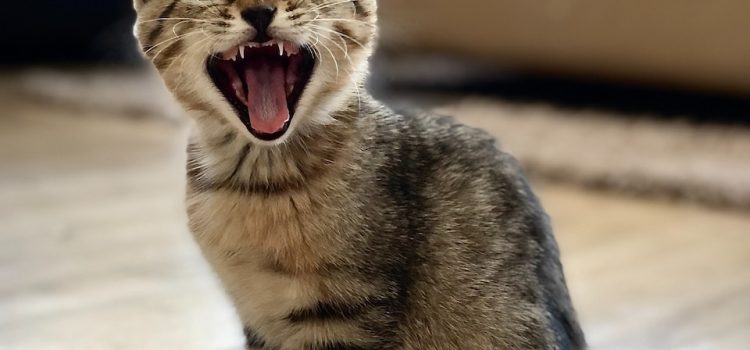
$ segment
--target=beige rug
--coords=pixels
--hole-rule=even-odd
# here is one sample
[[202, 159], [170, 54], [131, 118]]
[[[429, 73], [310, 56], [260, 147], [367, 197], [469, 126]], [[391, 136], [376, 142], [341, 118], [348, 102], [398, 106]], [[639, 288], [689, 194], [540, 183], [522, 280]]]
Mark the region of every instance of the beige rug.
[[[711, 205], [750, 209], [750, 129], [716, 126], [700, 126], [637, 115], [627, 118], [605, 110], [573, 111], [550, 105], [513, 103], [481, 98], [464, 97], [458, 99], [452, 98], [435, 110], [439, 113], [455, 116], [463, 122], [488, 130], [499, 138], [503, 147], [517, 157], [525, 166], [530, 175], [545, 179], [642, 195], [693, 201]], [[153, 73], [148, 71], [101, 71], [79, 72], [33, 71], [6, 76], [0, 84], [0, 93], [18, 93], [40, 103], [53, 103], [75, 108], [132, 114], [138, 116], [160, 116], [180, 120], [180, 112]]]
[[467, 98], [458, 103], [439, 108], [438, 112], [456, 116], [465, 123], [486, 129], [498, 137], [503, 147], [521, 160], [529, 173], [542, 178], [646, 195], [691, 200], [713, 205], [750, 209], [750, 130], [717, 126], [698, 126], [672, 121], [659, 121], [642, 116], [627, 118], [617, 117], [605, 111], [569, 111], [552, 106], [511, 104], [492, 100]]

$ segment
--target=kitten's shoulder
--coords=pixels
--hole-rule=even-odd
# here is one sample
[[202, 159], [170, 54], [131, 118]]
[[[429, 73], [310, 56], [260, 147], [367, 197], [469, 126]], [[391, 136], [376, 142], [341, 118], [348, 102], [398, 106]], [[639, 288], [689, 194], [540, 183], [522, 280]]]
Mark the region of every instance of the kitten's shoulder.
[[521, 179], [525, 177], [518, 162], [509, 154], [503, 151], [497, 139], [484, 130], [468, 126], [459, 122], [453, 117], [412, 109], [401, 109], [395, 111], [383, 106], [377, 106], [370, 110], [375, 121], [379, 143], [393, 147], [407, 148], [419, 160], [427, 162], [435, 162], [437, 166], [459, 168], [462, 173], [481, 173], [515, 179]]

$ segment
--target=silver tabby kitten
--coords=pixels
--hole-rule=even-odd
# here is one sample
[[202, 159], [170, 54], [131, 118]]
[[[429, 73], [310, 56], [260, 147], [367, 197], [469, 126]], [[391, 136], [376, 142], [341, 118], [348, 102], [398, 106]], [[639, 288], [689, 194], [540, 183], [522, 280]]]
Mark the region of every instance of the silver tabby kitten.
[[376, 0], [135, 0], [139, 16], [136, 32], [146, 56], [155, 64], [167, 86], [195, 121], [189, 149], [188, 180], [188, 209], [191, 231], [231, 296], [244, 325], [249, 349], [293, 350], [398, 349], [578, 349], [586, 347], [568, 295], [555, 242], [547, 218], [515, 162], [499, 150], [487, 134], [435, 116], [397, 114], [370, 98], [362, 88], [376, 35]]

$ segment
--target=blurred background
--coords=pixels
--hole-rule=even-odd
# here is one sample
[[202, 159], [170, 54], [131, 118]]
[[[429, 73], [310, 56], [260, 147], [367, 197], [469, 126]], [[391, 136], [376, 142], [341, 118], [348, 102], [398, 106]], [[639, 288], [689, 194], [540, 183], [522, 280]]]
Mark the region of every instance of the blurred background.
[[[426, 108], [488, 130], [523, 163], [554, 222], [572, 294], [592, 349], [746, 349], [750, 339], [750, 40], [750, 2], [743, 0], [682, 1], [676, 0], [522, 0], [381, 0], [382, 41], [373, 63], [372, 94], [398, 108]], [[134, 18], [129, 0], [10, 2], [0, 14], [0, 165], [0, 350], [83, 349], [242, 349], [241, 332], [232, 310], [186, 230], [182, 201], [186, 122], [157, 77], [138, 56], [131, 28]]]

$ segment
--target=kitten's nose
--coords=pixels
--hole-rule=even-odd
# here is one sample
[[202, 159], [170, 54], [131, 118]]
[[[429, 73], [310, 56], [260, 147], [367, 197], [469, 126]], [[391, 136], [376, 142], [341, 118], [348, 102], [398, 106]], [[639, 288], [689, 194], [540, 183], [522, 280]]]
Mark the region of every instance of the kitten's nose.
[[275, 7], [267, 6], [259, 6], [257, 7], [252, 7], [244, 10], [241, 14], [243, 19], [256, 29], [257, 33], [256, 37], [253, 40], [257, 42], [265, 42], [271, 39], [267, 34], [267, 30], [273, 20], [277, 10]]

